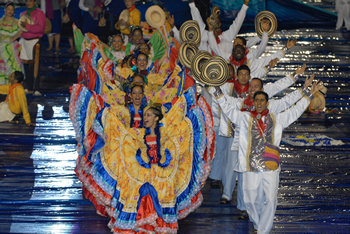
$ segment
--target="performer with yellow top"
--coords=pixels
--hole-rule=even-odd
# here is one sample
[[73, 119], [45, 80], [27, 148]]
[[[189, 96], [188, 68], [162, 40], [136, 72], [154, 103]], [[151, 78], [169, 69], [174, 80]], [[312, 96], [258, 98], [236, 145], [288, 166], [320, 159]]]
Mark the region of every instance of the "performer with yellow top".
[[134, 4], [135, 4], [135, 0], [124, 0], [125, 4], [125, 5], [127, 9], [122, 12], [121, 15], [122, 15], [124, 11], [128, 11], [129, 15], [128, 16], [128, 21], [123, 20], [125, 19], [120, 19], [115, 26], [117, 30], [120, 30], [120, 32], [126, 35], [129, 35], [130, 33], [129, 27], [133, 25], [140, 25], [141, 17], [141, 12], [137, 9], [136, 8]]
[[5, 85], [0, 85], [0, 94], [7, 94], [6, 101], [1, 103], [0, 104], [0, 122], [10, 121], [18, 114], [23, 113], [23, 117], [27, 125], [32, 125], [31, 123], [30, 116], [28, 110], [27, 102], [25, 94], [24, 89], [21, 83], [23, 81], [24, 77], [23, 73], [18, 71], [14, 71], [9, 77], [9, 84]]

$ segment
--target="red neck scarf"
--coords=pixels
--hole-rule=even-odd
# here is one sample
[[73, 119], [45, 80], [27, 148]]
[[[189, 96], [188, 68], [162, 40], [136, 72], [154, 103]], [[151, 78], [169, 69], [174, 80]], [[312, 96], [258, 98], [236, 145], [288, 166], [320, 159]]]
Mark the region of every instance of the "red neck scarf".
[[129, 13], [130, 13], [136, 8], [135, 5], [133, 5], [128, 9]]
[[267, 116], [269, 114], [269, 110], [267, 109], [266, 109], [261, 113], [259, 114], [256, 110], [252, 111], [250, 111], [252, 117], [257, 119], [258, 121], [258, 125], [261, 127], [258, 127], [258, 128], [260, 132], [260, 137], [264, 133], [266, 128], [266, 124], [262, 121], [262, 117]]
[[248, 108], [252, 106], [253, 106], [253, 104], [254, 100], [252, 99], [251, 98], [249, 94], [244, 101], [243, 104], [243, 108], [242, 106], [241, 111], [247, 111]]
[[237, 79], [233, 81], [234, 87], [237, 93], [241, 96], [242, 93], [247, 93], [249, 88], [249, 81], [243, 88], [242, 86], [238, 81]]
[[9, 93], [6, 98], [7, 103], [10, 95], [12, 103], [13, 105], [14, 103], [14, 92], [13, 92], [16, 87], [19, 86], [20, 86], [24, 89], [21, 83], [18, 83], [14, 84], [9, 87]]

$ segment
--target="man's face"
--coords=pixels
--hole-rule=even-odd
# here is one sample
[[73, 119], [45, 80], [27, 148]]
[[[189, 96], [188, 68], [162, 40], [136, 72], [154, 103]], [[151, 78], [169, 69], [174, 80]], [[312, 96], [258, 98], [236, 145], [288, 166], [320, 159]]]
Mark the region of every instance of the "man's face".
[[255, 97], [253, 105], [254, 105], [255, 109], [258, 113], [262, 113], [266, 108], [268, 104], [268, 102], [263, 94], [260, 94]]
[[250, 75], [248, 70], [239, 70], [237, 76], [238, 82], [242, 85], [244, 86], [245, 85], [249, 82], [250, 78]]
[[240, 45], [237, 45], [233, 48], [232, 55], [236, 60], [240, 60], [244, 57], [245, 53], [245, 51], [244, 47]]
[[261, 86], [261, 82], [258, 80], [255, 79], [253, 80], [249, 83], [249, 87], [248, 92], [251, 99], [253, 99], [254, 95], [257, 91], [263, 91], [263, 87]]
[[230, 80], [234, 78], [234, 68], [230, 65], [228, 66], [229, 70], [229, 75], [228, 80]]
[[26, 0], [26, 5], [27, 9], [30, 9], [34, 7], [36, 3], [36, 0]]
[[132, 7], [132, 6], [135, 2], [135, 0], [124, 0], [126, 8], [128, 9]]

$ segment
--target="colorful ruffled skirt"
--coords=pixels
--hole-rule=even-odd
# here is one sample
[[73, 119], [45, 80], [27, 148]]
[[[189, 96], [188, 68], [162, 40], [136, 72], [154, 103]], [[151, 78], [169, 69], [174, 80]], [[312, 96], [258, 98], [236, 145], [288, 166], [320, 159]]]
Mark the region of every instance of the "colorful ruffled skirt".
[[177, 220], [184, 218], [191, 212], [201, 205], [203, 198], [200, 190], [204, 185], [210, 170], [214, 152], [215, 135], [213, 131], [213, 120], [210, 108], [202, 96], [197, 100], [194, 88], [190, 88], [180, 96], [172, 106], [167, 108], [166, 113], [160, 125], [156, 143], [160, 146], [158, 164], [151, 164], [145, 137], [149, 133], [149, 129], [127, 128], [120, 120], [114, 110], [95, 92], [81, 84], [73, 86], [71, 90], [70, 113], [78, 143], [77, 149], [79, 156], [76, 162], [76, 173], [83, 186], [85, 196], [90, 199], [95, 206], [99, 214], [110, 217], [109, 226], [114, 233], [134, 233], [138, 232], [157, 233], [177, 233], [178, 226]]

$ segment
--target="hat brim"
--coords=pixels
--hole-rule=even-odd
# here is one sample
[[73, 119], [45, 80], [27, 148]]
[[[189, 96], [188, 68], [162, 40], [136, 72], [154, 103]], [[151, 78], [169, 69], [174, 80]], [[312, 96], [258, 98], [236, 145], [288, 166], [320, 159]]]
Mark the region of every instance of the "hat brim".
[[25, 14], [23, 15], [22, 15], [18, 21], [18, 26], [20, 29], [21, 30], [24, 32], [28, 32], [28, 30], [27, 30], [23, 27], [22, 27], [21, 23], [27, 21], [27, 24], [31, 24], [30, 25], [34, 24], [34, 22], [31, 17]]
[[179, 32], [180, 39], [181, 43], [188, 42], [186, 41], [194, 43], [197, 47], [200, 45], [201, 40], [200, 29], [197, 21], [192, 20], [188, 20], [181, 25]]
[[268, 11], [262, 11], [258, 13], [255, 18], [255, 30], [258, 36], [261, 38], [264, 31], [263, 30], [261, 27], [261, 23], [260, 23], [262, 19], [266, 19], [270, 21], [270, 28], [268, 32], [268, 36], [269, 38], [273, 36], [276, 33], [278, 25], [278, 22], [276, 17], [272, 12]]
[[146, 12], [145, 15], [146, 22], [152, 27], [155, 28], [159, 28], [163, 25], [164, 25], [166, 18], [165, 13], [163, 10], [163, 9], [156, 5], [152, 5], [154, 6], [149, 7]]
[[48, 34], [51, 33], [52, 29], [52, 25], [50, 20], [47, 18], [46, 17], [45, 29], [44, 30], [44, 34]]
[[194, 56], [192, 59], [191, 66], [191, 70], [194, 77], [194, 78], [200, 82], [202, 82], [201, 77], [201, 73], [204, 65], [212, 56], [209, 52], [205, 51], [198, 51]]
[[[119, 17], [119, 20], [124, 20], [124, 22], [128, 22], [129, 20], [129, 16], [130, 14], [128, 9], [126, 9], [122, 11]], [[121, 31], [122, 30], [126, 28], [125, 24], [121, 24], [120, 27]]]
[[229, 71], [228, 66], [226, 62], [222, 57], [218, 56], [214, 56], [207, 60], [207, 61], [203, 66], [200, 79], [202, 83], [212, 86], [220, 86], [226, 83], [228, 77]]
[[193, 43], [189, 42], [185, 42], [180, 46], [178, 54], [179, 59], [182, 65], [184, 65], [186, 68], [191, 69], [191, 62], [193, 58], [198, 51], [198, 47]]

